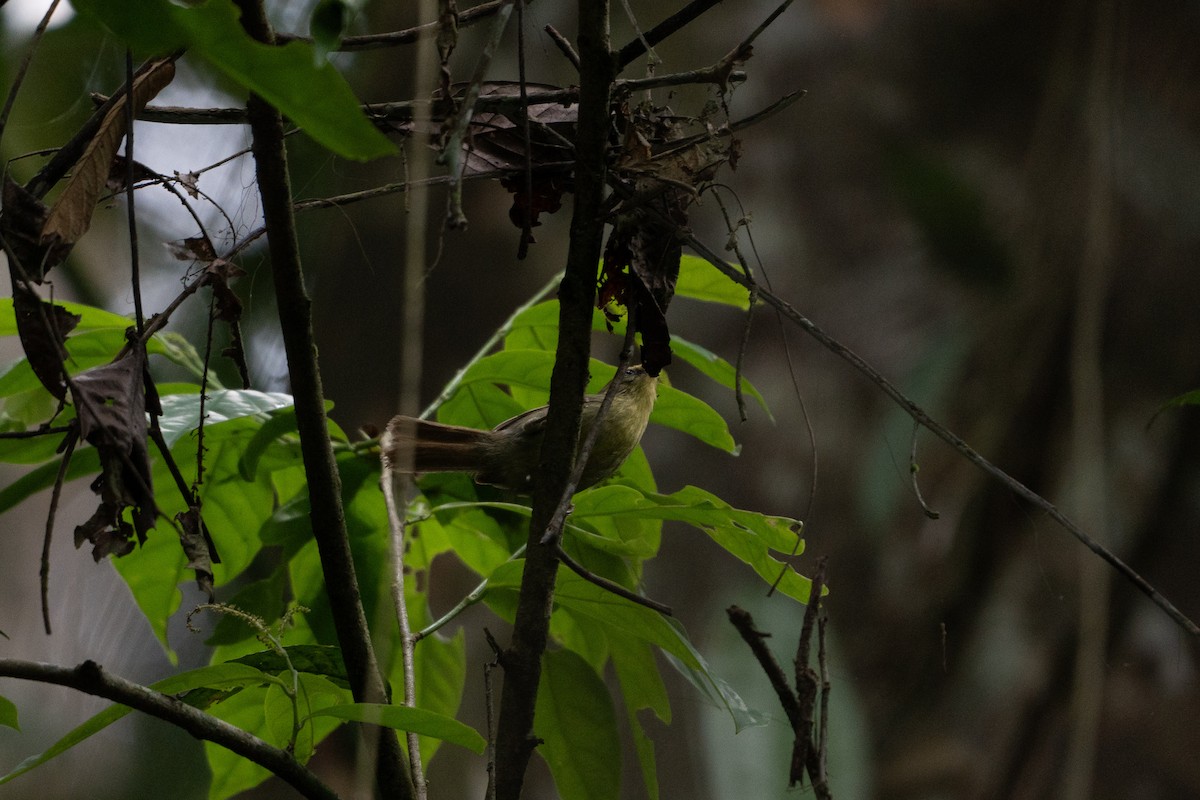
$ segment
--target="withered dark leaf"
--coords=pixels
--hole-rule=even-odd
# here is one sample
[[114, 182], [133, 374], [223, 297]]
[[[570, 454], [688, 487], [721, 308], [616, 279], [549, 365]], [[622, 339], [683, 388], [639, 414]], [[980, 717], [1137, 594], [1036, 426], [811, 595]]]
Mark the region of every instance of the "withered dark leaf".
[[75, 547], [79, 549], [86, 541], [93, 545], [92, 556], [97, 563], [108, 555], [119, 557], [129, 554], [134, 548], [133, 531], [130, 525], [122, 519], [118, 508], [102, 501], [92, 516], [88, 521], [76, 527], [74, 534]]
[[66, 376], [64, 364], [67, 354], [65, 343], [67, 336], [82, 318], [60, 306], [43, 301], [32, 288], [14, 276], [12, 284], [14, 309], [19, 338], [31, 368], [42, 384], [57, 400], [63, 400], [66, 393]]
[[[73, 245], [88, 229], [99, 198], [107, 186], [113, 160], [126, 131], [127, 114], [125, 106], [129, 99], [127, 95], [113, 104], [94, 136], [77, 162], [63, 190], [51, 208], [41, 232], [40, 242], [47, 244]], [[170, 59], [162, 59], [135, 80], [132, 93], [134, 108], [139, 110], [174, 78], [175, 71], [174, 62]]]
[[199, 173], [195, 172], [191, 172], [181, 173], [175, 170], [174, 174], [179, 183], [184, 188], [188, 195], [195, 199], [199, 199], [198, 185]]
[[518, 229], [523, 229], [527, 223], [530, 228], [542, 225], [539, 218], [542, 213], [553, 214], [562, 208], [562, 197], [565, 192], [571, 190], [571, 176], [566, 172], [546, 173], [539, 172], [532, 177], [532, 196], [527, 196], [525, 190], [525, 174], [513, 174], [501, 179], [501, 185], [513, 194], [513, 203], [509, 211], [509, 219]]
[[212, 560], [209, 548], [209, 538], [201, 514], [199, 506], [192, 505], [187, 510], [176, 515], [176, 519], [179, 524], [181, 546], [188, 561], [186, 568], [194, 571], [198, 588], [208, 596], [210, 603], [213, 599], [213, 581]]
[[160, 175], [145, 165], [135, 160], [130, 169], [126, 157], [122, 155], [115, 155], [110, 166], [106, 187], [111, 192], [123, 192], [129, 183], [136, 184], [143, 181], [150, 181], [160, 179]]
[[148, 429], [143, 384], [145, 353], [144, 347], [134, 346], [121, 360], [85, 371], [73, 379], [72, 401], [76, 408], [82, 436], [98, 450], [101, 463], [100, 493], [104, 502], [117, 509], [133, 507], [133, 521], [139, 541], [144, 541], [146, 532], [154, 526], [156, 512], [147, 444]]
[[173, 241], [166, 243], [167, 248], [176, 259], [182, 261], [197, 261], [205, 263], [210, 263], [218, 258], [210, 240], [204, 236], [199, 236]]
[[49, 212], [46, 206], [34, 195], [5, 175], [3, 186], [3, 211], [0, 215], [0, 231], [8, 245], [10, 259], [15, 257], [18, 263], [8, 267], [15, 277], [23, 273], [32, 282], [41, 283], [46, 270], [65, 259], [71, 248], [58, 243], [42, 244], [41, 232]]

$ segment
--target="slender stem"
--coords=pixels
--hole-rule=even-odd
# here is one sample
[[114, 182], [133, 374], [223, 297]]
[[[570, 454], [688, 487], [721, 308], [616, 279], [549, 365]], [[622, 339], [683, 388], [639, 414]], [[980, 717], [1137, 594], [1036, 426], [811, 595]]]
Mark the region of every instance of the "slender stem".
[[[134, 303], [136, 330], [140, 336], [144, 328], [144, 318], [140, 284], [140, 261], [139, 257], [133, 174], [134, 170], [134, 133], [135, 125], [134, 102], [125, 102], [125, 113], [126, 132], [125, 141], [125, 160], [126, 164], [125, 187], [128, 226], [130, 246], [131, 288]], [[131, 50], [127, 49], [125, 57], [126, 82], [129, 87], [134, 87], [134, 70]]]
[[579, 0], [580, 105], [576, 144], [575, 196], [567, 263], [560, 289], [559, 335], [541, 463], [534, 477], [533, 511], [521, 587], [511, 642], [501, 659], [505, 672], [496, 742], [496, 797], [500, 800], [518, 800], [529, 760], [536, 742], [533, 732], [534, 710], [541, 673], [541, 660], [547, 644], [558, 562], [556, 546], [541, 541], [569, 477], [579, 434], [583, 393], [586, 385], [596, 278], [603, 233], [603, 206], [608, 149], [609, 107], [615, 62], [609, 49], [609, 9], [607, 0]]
[[670, 606], [638, 594], [617, 583], [590, 571], [581, 564], [573, 559], [559, 544], [557, 548], [557, 555], [559, 560], [581, 578], [613, 594], [667, 616], [673, 616]]
[[[387, 702], [387, 693], [373, 648], [361, 600], [341, 500], [341, 481], [330, 441], [311, 319], [311, 302], [304, 284], [292, 204], [281, 114], [258, 95], [250, 95], [248, 107], [253, 149], [267, 233], [281, 329], [288, 361], [302, 454], [310, 496], [310, 516], [339, 642], [356, 702]], [[380, 728], [376, 780], [382, 795], [406, 800], [414, 795], [395, 730]], [[275, 41], [260, 0], [238, 0], [243, 24], [252, 37], [269, 44]]]

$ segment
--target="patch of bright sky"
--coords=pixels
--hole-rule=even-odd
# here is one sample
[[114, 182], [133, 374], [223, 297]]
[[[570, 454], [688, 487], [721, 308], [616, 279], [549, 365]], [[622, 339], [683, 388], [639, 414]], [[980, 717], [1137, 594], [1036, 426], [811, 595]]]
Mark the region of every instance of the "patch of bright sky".
[[[24, 37], [34, 31], [49, 7], [49, 0], [9, 0], [0, 10], [3, 17], [4, 28], [14, 37]], [[66, 2], [60, 2], [50, 22], [49, 29], [57, 28], [72, 19], [75, 13], [70, 4]]]

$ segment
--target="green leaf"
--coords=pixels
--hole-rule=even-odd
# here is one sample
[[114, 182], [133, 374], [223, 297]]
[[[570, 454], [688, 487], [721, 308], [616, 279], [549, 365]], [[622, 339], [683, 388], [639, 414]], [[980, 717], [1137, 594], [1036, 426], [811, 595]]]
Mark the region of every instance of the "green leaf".
[[492, 384], [484, 382], [473, 382], [468, 385], [462, 386], [445, 402], [438, 408], [437, 417], [441, 422], [483, 429], [489, 429], [525, 410], [525, 406], [521, 405], [510, 395]]
[[[281, 749], [288, 746], [291, 733], [292, 701], [279, 688], [278, 682], [274, 680], [266, 685], [250, 686], [213, 706], [209, 712]], [[205, 742], [204, 747], [209, 767], [213, 777], [209, 789], [209, 800], [223, 800], [258, 785], [271, 775], [266, 769], [212, 742]], [[301, 718], [311, 717], [322, 708], [344, 702], [350, 698], [350, 691], [338, 687], [319, 675], [301, 673], [298, 700]], [[297, 736], [296, 757], [303, 763], [311, 754], [316, 745], [339, 725], [336, 721], [328, 719], [314, 719], [312, 724], [305, 724]]]
[[700, 662], [699, 668], [692, 666], [670, 652], [665, 652], [666, 658], [713, 706], [724, 709], [731, 717], [738, 732], [751, 727], [763, 727], [770, 722], [770, 716], [761, 710], [749, 707], [736, 691], [722, 678], [714, 673], [697, 652], [696, 657]]
[[253, 480], [258, 470], [259, 462], [268, 447], [281, 437], [297, 430], [297, 420], [294, 407], [289, 406], [272, 412], [269, 420], [261, 426], [247, 444], [239, 460], [239, 473], [243, 480], [249, 481]]
[[568, 650], [546, 652], [543, 657], [543, 670], [535, 707], [535, 734], [545, 742], [536, 750], [548, 764], [560, 797], [564, 800], [614, 800], [620, 796], [620, 747], [612, 705], [608, 690], [592, 668], [579, 656]]
[[[728, 712], [738, 729], [765, 724], [767, 717], [763, 712], [750, 708], [730, 685], [713, 672], [700, 654], [690, 642], [681, 624], [675, 619], [662, 616], [653, 610], [616, 596], [566, 570], [560, 570], [556, 579], [555, 605], [570, 609], [575, 615], [586, 615], [605, 626], [606, 634], [612, 637], [612, 631], [659, 647], [672, 663], [714, 703]], [[520, 587], [523, 560], [514, 560], [500, 566], [491, 576], [490, 584], [496, 595], [514, 593]], [[497, 609], [496, 598], [490, 593], [487, 600], [490, 607]], [[499, 610], [503, 612], [504, 604], [499, 604]]]
[[[0, 491], [0, 514], [16, 506], [37, 492], [53, 486], [59, 469], [59, 462], [57, 460], [45, 464], [27, 473]], [[93, 447], [78, 448], [73, 456], [63, 481], [68, 482], [100, 471], [98, 453]]]
[[733, 306], [745, 310], [749, 308], [749, 290], [734, 282], [706, 260], [693, 255], [684, 254], [681, 259], [680, 272], [675, 291], [676, 295], [703, 301]]
[[18, 712], [16, 705], [6, 698], [0, 695], [0, 725], [14, 729], [19, 731]]
[[311, 716], [327, 716], [348, 721], [366, 722], [433, 737], [465, 748], [477, 753], [482, 753], [486, 745], [484, 738], [472, 728], [450, 717], [423, 709], [392, 705], [364, 703], [352, 703], [328, 707], [315, 712]]
[[318, 60], [323, 59], [337, 48], [349, 22], [350, 11], [342, 0], [319, 0], [310, 17], [310, 34], [314, 41], [314, 54]]
[[[206, 438], [211, 434], [212, 429], [220, 423], [242, 418], [265, 415], [252, 426], [257, 430], [266, 418], [265, 414], [279, 409], [291, 407], [293, 403], [291, 395], [280, 393], [270, 393], [253, 390], [226, 390], [211, 391], [204, 403]], [[161, 397], [163, 414], [160, 420], [160, 426], [168, 445], [173, 446], [184, 436], [194, 434], [199, 422], [201, 395], [175, 394]]]
[[[79, 316], [80, 320], [73, 330], [74, 334], [99, 329], [110, 328], [123, 330], [136, 324], [132, 318], [114, 313], [98, 308], [77, 303], [58, 301], [54, 304], [61, 306], [71, 313]], [[17, 334], [12, 297], [0, 298], [0, 336], [11, 336]]]
[[[109, 363], [127, 341], [124, 328], [99, 328], [92, 330], [73, 334], [67, 337], [65, 344], [68, 355], [66, 366], [69, 373], [75, 375], [93, 367]], [[23, 358], [8, 366], [0, 377], [0, 397], [7, 397], [42, 387], [29, 364], [28, 359]], [[166, 349], [158, 339], [151, 337], [146, 350], [152, 354], [163, 354]]]
[[240, 25], [237, 7], [227, 0], [210, 0], [204, 4], [182, 7], [167, 0], [142, 0], [134, 4], [123, 0], [74, 0], [75, 8], [97, 20], [134, 48], [164, 55], [180, 48], [201, 56], [230, 79], [267, 100], [317, 142], [344, 157], [363, 161], [396, 153], [395, 147], [365, 118], [356, 97], [344, 79], [328, 61], [316, 59], [312, 45], [295, 40], [283, 46], [269, 46], [252, 40]]
[[631, 487], [609, 486], [590, 490], [577, 496], [575, 505], [587, 513], [602, 514], [614, 519], [624, 517], [661, 519], [685, 522], [703, 531], [729, 552], [750, 566], [770, 586], [778, 580], [778, 590], [802, 603], [807, 603], [812, 582], [770, 555], [771, 551], [793, 554], [803, 553], [803, 539], [798, 538], [800, 525], [797, 520], [737, 509], [710, 493], [690, 485], [670, 495], [642, 492]]
[[320, 675], [341, 688], [349, 688], [348, 678], [339, 648], [325, 645], [292, 645], [284, 648], [287, 658], [273, 650], [264, 650], [237, 658], [228, 663], [244, 664], [266, 673], [282, 672], [289, 669], [289, 665], [299, 672]]
[[1159, 415], [1171, 408], [1180, 408], [1192, 405], [1200, 405], [1200, 388], [1177, 396], [1163, 403], [1154, 413], [1147, 424], [1147, 428], [1156, 420]]
[[[248, 666], [222, 664], [200, 668], [176, 675], [151, 685], [150, 688], [163, 694], [178, 695], [201, 687], [218, 688], [238, 687], [256, 684], [268, 679], [263, 673]], [[113, 705], [76, 727], [45, 751], [25, 759], [10, 772], [0, 778], [0, 784], [4, 784], [49, 761], [130, 713], [133, 709], [120, 705]]]
[[[465, 629], [459, 628], [452, 639], [444, 638], [436, 634], [423, 638], [416, 646], [414, 653], [416, 696], [416, 706], [453, 719], [459, 710], [465, 689], [467, 668]], [[427, 766], [440, 747], [442, 740], [421, 735], [420, 750], [423, 764]], [[392, 678], [392, 685], [398, 687], [403, 685], [403, 664], [401, 658], [396, 658]]]
[[[735, 389], [737, 372], [735, 367], [724, 359], [699, 345], [687, 341], [675, 334], [671, 335], [671, 349], [673, 354], [719, 384], [731, 390]], [[743, 376], [742, 381], [743, 392], [757, 401], [773, 423], [774, 419], [763, 397], [754, 385]]]
[[644, 730], [637, 712], [649, 708], [662, 722], [669, 724], [671, 720], [669, 700], [652, 651], [644, 642], [618, 634], [610, 630], [608, 634], [612, 660], [621, 688], [621, 695], [625, 703], [628, 721], [647, 793], [651, 800], [657, 800], [659, 795], [654, 744]]
[[650, 417], [650, 422], [682, 431], [709, 445], [735, 455], [740, 452], [740, 447], [735, 442], [723, 417], [703, 401], [678, 389], [660, 384], [656, 403]]

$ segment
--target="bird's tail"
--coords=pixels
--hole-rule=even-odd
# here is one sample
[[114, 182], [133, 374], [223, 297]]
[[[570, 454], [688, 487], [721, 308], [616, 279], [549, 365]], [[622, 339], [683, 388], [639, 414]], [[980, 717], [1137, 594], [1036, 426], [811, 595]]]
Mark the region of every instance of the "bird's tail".
[[413, 473], [455, 471], [476, 472], [482, 468], [482, 461], [494, 434], [490, 431], [443, 424], [400, 415], [391, 419], [381, 440], [381, 446], [391, 467], [398, 472]]

